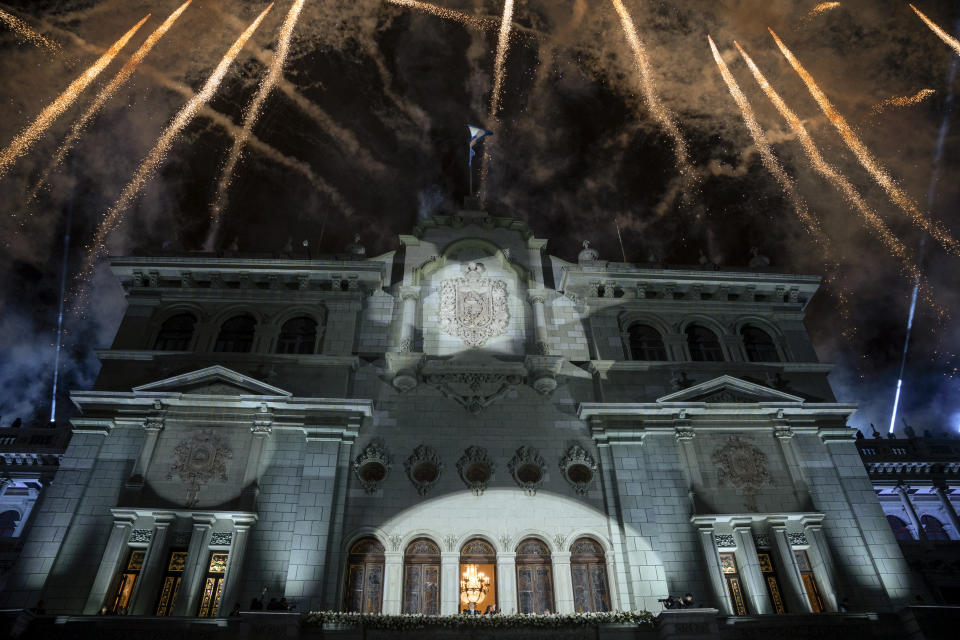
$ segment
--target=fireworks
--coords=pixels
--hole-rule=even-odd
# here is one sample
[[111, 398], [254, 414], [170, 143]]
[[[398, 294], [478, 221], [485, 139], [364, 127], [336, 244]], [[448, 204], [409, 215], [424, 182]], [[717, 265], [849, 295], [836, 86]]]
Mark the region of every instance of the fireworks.
[[228, 69], [247, 41], [273, 6], [272, 2], [246, 29], [233, 44], [204, 84], [201, 90], [181, 109], [161, 135], [154, 147], [139, 167], [131, 180], [124, 189], [115, 205], [109, 210], [96, 231], [85, 272], [88, 277], [91, 273], [97, 259], [105, 250], [105, 241], [110, 232], [119, 224], [123, 212], [133, 201], [151, 175], [163, 161], [176, 138], [197, 114], [201, 107], [210, 100], [218, 88]]
[[461, 24], [481, 30], [486, 30], [497, 25], [496, 21], [485, 17], [474, 16], [431, 4], [414, 0], [385, 0], [390, 4], [406, 7], [422, 11], [441, 18], [457, 22]]
[[44, 48], [53, 53], [58, 55], [62, 53], [62, 48], [60, 44], [45, 37], [33, 29], [27, 24], [15, 16], [1, 9], [0, 10], [0, 21], [8, 25], [20, 38], [40, 47]]
[[[505, 63], [508, 50], [512, 21], [513, 8], [514, 4], [513, 0], [505, 0], [500, 26], [494, 65], [494, 82], [491, 94], [489, 112], [490, 119], [496, 121], [500, 109], [505, 71]], [[481, 166], [481, 198], [485, 199], [486, 193], [486, 184], [488, 172], [488, 165], [490, 156], [487, 150], [487, 145], [485, 145]]]
[[844, 118], [835, 108], [810, 75], [773, 31], [769, 29], [780, 50], [803, 80], [812, 96], [848, 146], [857, 157], [861, 164], [884, 190], [892, 201], [911, 217], [913, 223], [934, 237], [944, 248], [960, 256], [960, 244], [937, 222], [929, 220], [862, 143]]
[[815, 6], [808, 12], [807, 17], [812, 17], [820, 15], [827, 12], [840, 6], [841, 2], [821, 2]]
[[29, 195], [27, 201], [31, 201], [36, 195], [45, 182], [51, 171], [62, 162], [87, 125], [107, 102], [130, 78], [139, 65], [158, 41], [164, 36], [174, 23], [190, 4], [193, 0], [187, 0], [164, 21], [144, 42], [106, 86], [99, 93], [83, 114], [76, 120], [64, 142], [59, 147], [54, 157]]
[[4, 176], [15, 160], [28, 151], [31, 146], [76, 99], [83, 91], [104, 69], [150, 16], [149, 13], [118, 40], [91, 66], [83, 74], [73, 81], [55, 101], [45, 108], [32, 124], [21, 132], [0, 155], [0, 179]]
[[241, 133], [235, 138], [219, 180], [216, 197], [211, 212], [211, 225], [206, 244], [208, 249], [212, 247], [219, 225], [221, 214], [226, 205], [228, 188], [234, 171], [266, 99], [282, 75], [284, 66], [289, 52], [289, 47], [293, 32], [305, 0], [294, 0], [281, 28], [277, 49], [270, 64], [268, 72], [261, 82], [256, 93], [245, 114]]
[[878, 115], [884, 111], [887, 107], [904, 107], [918, 104], [936, 93], [934, 89], [923, 89], [911, 96], [893, 96], [882, 101], [873, 107], [872, 111], [874, 115]]
[[645, 49], [639, 38], [635, 25], [621, 0], [611, 0], [620, 18], [622, 26], [634, 56], [637, 71], [640, 79], [643, 97], [648, 109], [655, 119], [664, 129], [674, 142], [674, 152], [679, 171], [689, 179], [695, 179], [695, 174], [690, 169], [690, 165], [687, 144], [668, 109], [661, 102], [657, 94], [654, 81], [649, 62]]
[[946, 32], [932, 21], [912, 4], [909, 4], [910, 7], [933, 32], [945, 43], [952, 48], [960, 56], [960, 41], [946, 33]]

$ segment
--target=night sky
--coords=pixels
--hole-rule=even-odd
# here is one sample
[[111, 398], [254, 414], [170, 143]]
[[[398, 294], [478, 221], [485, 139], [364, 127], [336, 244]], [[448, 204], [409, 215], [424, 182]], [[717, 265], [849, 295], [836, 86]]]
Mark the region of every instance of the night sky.
[[[817, 2], [782, 0], [667, 2], [624, 0], [646, 49], [659, 100], [671, 111], [689, 148], [688, 180], [681, 179], [673, 141], [649, 110], [617, 11], [607, 0], [516, 0], [498, 119], [488, 117], [502, 1], [436, 0], [436, 5], [483, 18], [484, 29], [376, 0], [307, 0], [295, 30], [282, 81], [271, 93], [252, 132], [260, 147], [248, 147], [233, 177], [217, 246], [270, 255], [308, 239], [314, 253], [337, 254], [359, 232], [370, 256], [391, 250], [420, 217], [453, 211], [467, 193], [467, 122], [492, 129], [486, 208], [492, 213], [526, 220], [556, 256], [574, 261], [582, 240], [589, 239], [604, 259], [621, 260], [615, 225], [621, 228], [627, 261], [697, 265], [701, 253], [721, 266], [744, 267], [757, 246], [777, 270], [831, 276], [808, 309], [808, 325], [822, 361], [837, 363], [831, 378], [840, 400], [861, 403], [852, 425], [887, 427], [902, 349], [912, 282], [848, 202], [810, 168], [802, 149], [732, 46], [738, 40], [805, 124], [823, 155], [851, 180], [872, 208], [921, 262], [940, 313], [919, 302], [900, 413], [916, 428], [956, 433], [960, 425], [960, 383], [957, 379], [960, 259], [920, 231], [871, 179], [820, 110], [767, 31], [775, 30], [886, 169], [929, 216], [960, 237], [960, 117], [950, 112], [958, 56], [901, 1], [859, 0], [810, 14]], [[0, 181], [0, 235], [0, 425], [49, 411], [64, 231], [70, 229], [68, 312], [79, 286], [89, 291], [81, 311], [66, 314], [61, 389], [89, 387], [99, 367], [92, 349], [108, 346], [124, 309], [123, 294], [102, 263], [85, 285], [78, 280], [93, 233], [170, 120], [203, 83], [232, 43], [269, 3], [261, 0], [195, 0], [99, 114], [32, 204], [24, 201], [73, 123], [130, 56], [183, 0], [9, 0], [0, 6], [63, 47], [59, 55], [28, 41], [0, 20], [0, 145], [7, 145], [94, 60], [147, 13], [153, 14], [114, 61]], [[206, 239], [220, 171], [239, 125], [273, 54], [291, 0], [279, 0], [235, 61], [212, 100], [187, 127], [107, 243], [111, 254], [197, 250]], [[711, 55], [706, 36], [710, 33], [754, 109], [779, 159], [829, 240], [829, 248], [810, 237], [778, 183], [765, 168]], [[917, 0], [915, 5], [950, 34], [960, 29], [960, 7], [952, 0]], [[883, 104], [886, 99], [913, 96], [925, 88], [934, 92], [912, 105]], [[947, 131], [936, 163], [940, 131]]]

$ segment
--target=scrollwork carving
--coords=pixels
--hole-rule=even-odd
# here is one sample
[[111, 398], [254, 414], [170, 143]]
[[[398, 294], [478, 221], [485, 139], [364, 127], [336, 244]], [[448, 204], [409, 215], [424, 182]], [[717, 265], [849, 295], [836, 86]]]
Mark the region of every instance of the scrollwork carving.
[[757, 512], [756, 491], [762, 486], [770, 482], [772, 478], [767, 468], [767, 457], [761, 450], [738, 436], [730, 436], [724, 445], [713, 452], [711, 459], [717, 469], [718, 482], [723, 485], [726, 481], [746, 493], [746, 506], [749, 511]]
[[482, 495], [493, 476], [495, 467], [485, 448], [477, 446], [470, 446], [458, 461], [456, 466], [461, 479], [475, 495]]
[[559, 466], [564, 476], [578, 495], [585, 495], [593, 481], [598, 467], [593, 457], [579, 445], [572, 445], [560, 460]]
[[378, 442], [372, 442], [354, 459], [353, 469], [361, 486], [368, 495], [373, 495], [379, 490], [389, 473], [391, 465], [389, 456], [384, 446]]
[[198, 494], [202, 486], [213, 480], [227, 482], [226, 461], [233, 457], [232, 449], [217, 435], [210, 431], [195, 434], [192, 438], [180, 442], [174, 449], [175, 460], [167, 475], [167, 479], [173, 479], [176, 475], [181, 481], [190, 484], [185, 502], [188, 508], [195, 506], [198, 500]]
[[434, 449], [425, 445], [419, 445], [404, 463], [405, 470], [408, 477], [421, 496], [426, 496], [439, 479], [443, 468], [442, 462]]
[[545, 463], [543, 459], [535, 448], [524, 445], [518, 449], [508, 465], [509, 470], [515, 481], [529, 495], [535, 495], [537, 490], [542, 484], [545, 474]]
[[459, 337], [471, 347], [482, 347], [488, 340], [503, 335], [509, 320], [509, 311], [507, 305], [506, 282], [481, 276], [485, 269], [482, 263], [476, 262], [467, 266], [464, 276], [444, 281], [441, 285], [440, 298], [440, 328], [444, 333]]

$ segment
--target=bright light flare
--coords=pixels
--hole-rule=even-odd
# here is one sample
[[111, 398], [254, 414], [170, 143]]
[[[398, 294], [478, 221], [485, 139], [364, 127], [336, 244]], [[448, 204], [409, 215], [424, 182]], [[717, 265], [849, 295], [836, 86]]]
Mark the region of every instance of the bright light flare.
[[497, 22], [490, 18], [471, 15], [432, 4], [415, 0], [385, 0], [390, 4], [415, 9], [445, 19], [457, 22], [461, 24], [475, 28], [479, 30], [486, 30], [496, 26]]
[[889, 107], [905, 107], [918, 104], [935, 94], [935, 90], [929, 89], [923, 89], [911, 96], [893, 96], [885, 99], [872, 108], [872, 112], [877, 116]]
[[918, 9], [913, 4], [909, 4], [910, 7], [931, 30], [945, 43], [952, 48], [960, 56], [960, 41], [950, 35], [941, 28]]
[[109, 233], [117, 227], [122, 220], [122, 214], [131, 204], [149, 178], [163, 161], [176, 138], [193, 119], [199, 111], [214, 95], [230, 66], [272, 7], [272, 2], [247, 28], [237, 39], [208, 78], [202, 88], [180, 111], [163, 132], [154, 147], [141, 164], [115, 204], [107, 213], [95, 233], [84, 275], [91, 275], [97, 259], [106, 251], [105, 243]]
[[91, 66], [80, 76], [74, 80], [58, 98], [41, 112], [34, 122], [19, 134], [0, 155], [0, 179], [5, 175], [17, 158], [27, 152], [31, 146], [76, 99], [83, 91], [104, 69], [127, 43], [150, 16], [146, 15], [117, 41]]
[[863, 166], [884, 190], [890, 199], [908, 215], [915, 224], [933, 237], [946, 249], [956, 255], [960, 255], [960, 244], [942, 225], [929, 219], [900, 187], [887, 171], [864, 145], [842, 115], [837, 110], [819, 87], [813, 78], [772, 30], [768, 28], [779, 49], [805, 83], [810, 93], [848, 146]]
[[82, 134], [88, 124], [113, 95], [127, 82], [140, 64], [154, 46], [167, 32], [193, 0], [187, 0], [164, 21], [144, 42], [103, 89], [99, 93], [83, 114], [76, 120], [64, 142], [59, 147], [53, 159], [29, 194], [27, 202], [32, 201], [45, 183], [52, 170], [64, 160], [76, 141]]
[[62, 54], [62, 48], [60, 44], [47, 38], [39, 33], [22, 20], [0, 8], [0, 21], [8, 25], [20, 38], [40, 47], [44, 48], [57, 55]]
[[259, 117], [263, 105], [281, 77], [289, 52], [291, 39], [305, 0], [295, 0], [291, 6], [281, 27], [278, 43], [267, 73], [261, 81], [257, 92], [247, 108], [240, 134], [235, 137], [218, 182], [217, 191], [211, 213], [210, 228], [205, 246], [209, 251], [215, 241], [222, 213], [227, 204], [227, 194], [233, 174], [252, 132], [253, 127]]
[[813, 7], [808, 13], [807, 16], [808, 18], [820, 15], [825, 13], [840, 6], [842, 4], [839, 2], [821, 2]]

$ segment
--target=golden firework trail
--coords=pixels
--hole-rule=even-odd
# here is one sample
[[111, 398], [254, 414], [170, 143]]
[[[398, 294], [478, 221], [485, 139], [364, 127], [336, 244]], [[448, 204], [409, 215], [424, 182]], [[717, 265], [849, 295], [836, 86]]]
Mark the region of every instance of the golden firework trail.
[[916, 225], [931, 235], [946, 249], [956, 255], [960, 255], [960, 244], [942, 225], [929, 219], [900, 187], [887, 171], [864, 145], [842, 115], [837, 110], [818, 86], [813, 78], [772, 30], [768, 28], [780, 50], [803, 80], [812, 96], [861, 164], [884, 190], [890, 199], [906, 213]]
[[[497, 122], [501, 103], [505, 71], [505, 64], [509, 46], [514, 4], [514, 0], [505, 0], [499, 28], [499, 33], [494, 65], [494, 81], [490, 99], [489, 116], [492, 121]], [[481, 166], [481, 198], [485, 200], [488, 169], [490, 156], [485, 143]]]
[[673, 140], [674, 146], [674, 152], [678, 169], [687, 180], [697, 179], [690, 165], [688, 148], [686, 142], [670, 112], [661, 102], [657, 92], [649, 60], [632, 19], [623, 4], [621, 0], [611, 0], [620, 18], [621, 24], [633, 54], [636, 67], [640, 80], [643, 98], [648, 109], [654, 118]]
[[82, 134], [88, 124], [113, 95], [128, 81], [137, 68], [154, 46], [167, 32], [193, 0], [187, 0], [166, 19], [144, 42], [132, 56], [126, 62], [121, 69], [99, 93], [83, 114], [75, 121], [68, 135], [57, 151], [53, 159], [29, 194], [27, 202], [32, 201], [44, 184], [52, 170], [64, 160], [76, 141]]
[[923, 89], [911, 96], [893, 96], [882, 101], [872, 108], [872, 113], [877, 116], [889, 107], [903, 107], [916, 105], [935, 94], [935, 90], [931, 89]]
[[842, 4], [839, 2], [821, 2], [813, 7], [808, 13], [806, 17], [813, 17], [827, 12], [840, 6]]
[[457, 22], [461, 24], [481, 30], [485, 30], [497, 26], [497, 21], [490, 18], [470, 15], [462, 12], [456, 11], [428, 3], [415, 0], [386, 0], [386, 3], [418, 10], [445, 19]]
[[8, 25], [20, 38], [40, 47], [44, 48], [55, 54], [62, 54], [62, 48], [60, 44], [45, 37], [29, 26], [26, 22], [7, 12], [0, 8], [0, 21]]
[[960, 41], [951, 36], [930, 19], [912, 4], [909, 4], [910, 7], [933, 32], [945, 43], [952, 48], [960, 56]]
[[149, 13], [118, 40], [91, 66], [83, 74], [73, 81], [57, 99], [43, 110], [33, 123], [21, 132], [0, 155], [0, 179], [4, 176], [16, 159], [28, 151], [31, 146], [76, 99], [82, 92], [104, 69], [150, 16]]
[[281, 27], [276, 51], [271, 61], [268, 72], [262, 80], [254, 97], [248, 106], [244, 117], [241, 134], [235, 138], [226, 162], [222, 170], [218, 184], [216, 196], [211, 211], [210, 229], [205, 248], [210, 249], [216, 238], [222, 213], [227, 203], [227, 194], [231, 179], [265, 101], [274, 88], [283, 71], [289, 52], [291, 38], [305, 0], [294, 0]]
[[199, 92], [182, 108], [163, 132], [154, 147], [143, 161], [115, 204], [107, 213], [95, 233], [89, 252], [87, 265], [83, 273], [84, 277], [91, 275], [97, 259], [104, 253], [106, 239], [110, 232], [118, 226], [122, 219], [122, 213], [133, 201], [152, 174], [163, 161], [176, 138], [213, 96], [230, 66], [272, 7], [272, 2], [247, 28], [237, 39], [208, 78]]
[[768, 81], [752, 59], [737, 42], [733, 42], [745, 61], [758, 84], [785, 120], [802, 147], [813, 169], [835, 187], [851, 205], [857, 210], [868, 225], [880, 238], [889, 251], [899, 260], [910, 277], [916, 279], [920, 273], [912, 260], [910, 253], [902, 241], [893, 234], [879, 215], [870, 208], [850, 181], [838, 170], [824, 159], [800, 118], [786, 103]]

